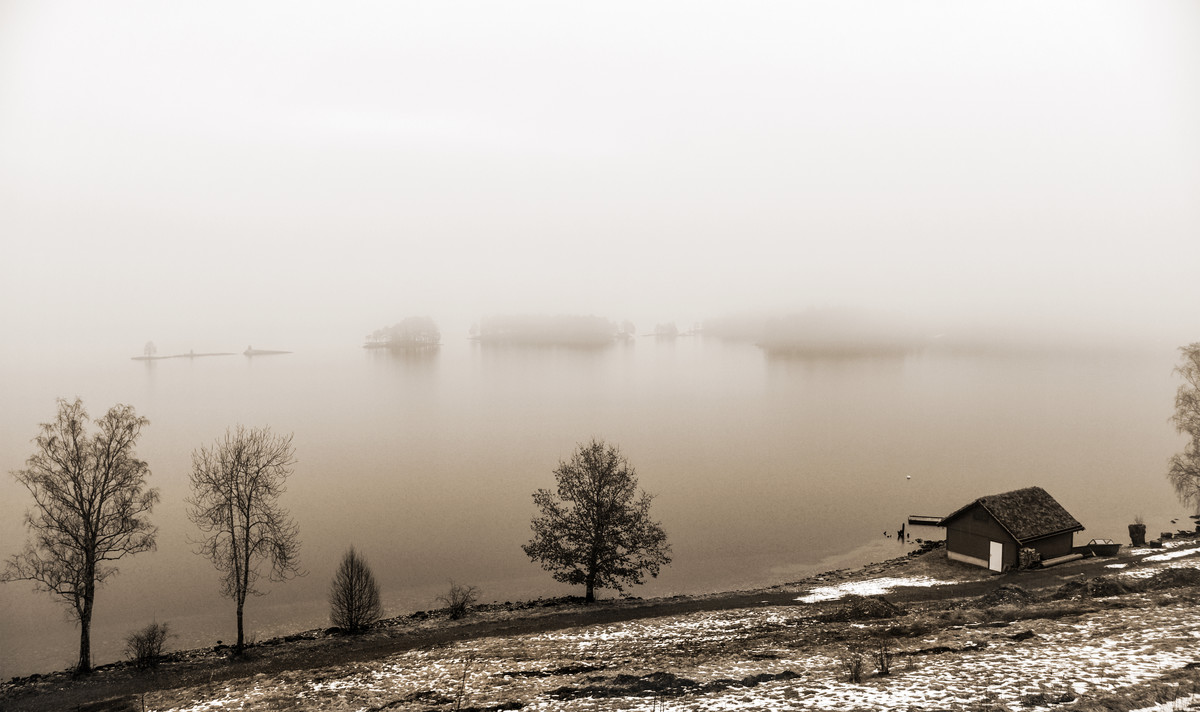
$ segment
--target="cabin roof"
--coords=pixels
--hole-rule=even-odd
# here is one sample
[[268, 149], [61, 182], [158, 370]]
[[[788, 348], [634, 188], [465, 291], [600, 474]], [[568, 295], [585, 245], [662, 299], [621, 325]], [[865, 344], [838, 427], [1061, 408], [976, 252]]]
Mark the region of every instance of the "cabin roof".
[[939, 521], [939, 526], [943, 526], [975, 506], [981, 506], [1019, 543], [1068, 532], [1082, 531], [1084, 527], [1041, 487], [1034, 486], [978, 498]]

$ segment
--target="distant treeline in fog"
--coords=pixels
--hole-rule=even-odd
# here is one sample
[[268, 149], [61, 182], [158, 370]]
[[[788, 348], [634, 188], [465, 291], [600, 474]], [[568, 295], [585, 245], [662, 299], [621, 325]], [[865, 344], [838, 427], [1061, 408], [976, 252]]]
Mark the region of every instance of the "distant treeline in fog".
[[771, 354], [787, 355], [842, 356], [902, 353], [920, 348], [924, 340], [903, 321], [850, 310], [828, 309], [812, 309], [801, 312], [772, 317], [757, 315], [728, 316], [705, 320], [703, 330], [705, 335], [729, 340], [753, 342]]
[[429, 316], [417, 317], [413, 316], [405, 319], [393, 325], [376, 330], [366, 337], [365, 348], [388, 348], [401, 349], [424, 348], [439, 346], [441, 339], [440, 332], [434, 321]]
[[[699, 333], [709, 337], [756, 344], [770, 355], [843, 356], [904, 353], [922, 347], [926, 341], [903, 319], [846, 309], [809, 309], [803, 311], [778, 315], [746, 314], [710, 318], [688, 331], [681, 331], [674, 322], [658, 322], [650, 333], [662, 339]], [[469, 337], [482, 343], [545, 346], [601, 347], [637, 336], [634, 324], [627, 320], [619, 322], [593, 315], [489, 315], [471, 325]], [[386, 348], [401, 351], [419, 350], [438, 346], [441, 341], [440, 330], [431, 318], [414, 316], [375, 331], [366, 337], [365, 348]]]
[[610, 344], [616, 340], [632, 338], [635, 334], [635, 326], [627, 320], [619, 324], [605, 318], [592, 315], [497, 315], [482, 318], [471, 327], [470, 336], [483, 343], [530, 345], [599, 346]]

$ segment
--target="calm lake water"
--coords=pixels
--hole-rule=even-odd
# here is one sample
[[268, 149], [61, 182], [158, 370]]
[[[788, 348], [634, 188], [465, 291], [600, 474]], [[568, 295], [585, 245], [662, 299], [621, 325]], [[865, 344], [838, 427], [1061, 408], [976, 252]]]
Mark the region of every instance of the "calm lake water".
[[[247, 601], [247, 627], [260, 638], [328, 624], [327, 586], [342, 553], [351, 543], [366, 555], [382, 586], [388, 615], [431, 608], [450, 579], [479, 586], [484, 601], [583, 593], [556, 583], [524, 556], [535, 488], [553, 486], [552, 469], [580, 442], [595, 436], [617, 443], [634, 465], [673, 546], [674, 564], [634, 595], [665, 595], [757, 586], [899, 554], [905, 547], [886, 537], [909, 514], [945, 514], [976, 497], [1033, 484], [1044, 486], [1088, 528], [1076, 541], [1105, 536], [1127, 542], [1126, 525], [1140, 513], [1152, 533], [1175, 528], [1168, 520], [1184, 515], [1165, 480], [1166, 460], [1183, 445], [1169, 422], [1176, 385], [1174, 350], [1133, 353], [953, 353], [932, 349], [905, 357], [820, 360], [769, 357], [755, 346], [689, 336], [668, 342], [645, 338], [599, 350], [493, 347], [453, 338], [436, 352], [405, 357], [351, 346], [274, 356], [132, 361], [120, 354], [44, 360], [10, 358], [0, 373], [0, 470], [21, 469], [40, 422], [54, 418], [56, 397], [81, 397], [95, 418], [116, 402], [129, 403], [151, 420], [138, 449], [163, 497], [152, 517], [159, 527], [158, 549], [120, 562], [121, 572], [99, 591], [93, 629], [95, 663], [119, 659], [124, 634], [153, 620], [170, 622], [184, 648], [235, 638], [234, 606], [220, 595], [212, 564], [192, 553], [196, 531], [184, 515], [191, 451], [239, 423], [293, 433], [298, 463], [283, 501], [300, 525], [306, 578], [268, 586], [269, 595]], [[0, 677], [61, 669], [74, 663], [79, 636], [56, 601], [23, 582], [0, 585]], [[25, 540], [22, 514], [31, 500], [11, 477], [0, 478], [0, 556], [15, 554]]]

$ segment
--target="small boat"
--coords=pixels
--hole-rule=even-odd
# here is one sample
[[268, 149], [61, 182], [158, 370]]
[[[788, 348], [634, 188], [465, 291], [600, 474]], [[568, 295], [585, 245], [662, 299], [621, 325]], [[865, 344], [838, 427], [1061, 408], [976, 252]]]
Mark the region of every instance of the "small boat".
[[909, 515], [907, 521], [908, 525], [913, 526], [917, 525], [935, 527], [939, 524], [943, 517], [930, 515]]
[[1088, 542], [1087, 547], [1091, 552], [1093, 556], [1117, 556], [1121, 545], [1110, 539], [1093, 539]]

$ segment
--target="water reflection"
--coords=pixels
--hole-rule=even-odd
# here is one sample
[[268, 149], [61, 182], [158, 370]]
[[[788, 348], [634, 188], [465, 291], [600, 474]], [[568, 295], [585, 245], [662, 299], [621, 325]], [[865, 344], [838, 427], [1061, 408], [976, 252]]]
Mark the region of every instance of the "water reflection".
[[365, 349], [372, 361], [376, 363], [385, 363], [411, 369], [429, 370], [435, 368], [440, 352], [440, 346], [431, 346], [416, 348], [399, 347], [395, 348], [383, 347]]
[[[1036, 484], [1051, 489], [1094, 535], [1119, 534], [1134, 513], [1152, 520], [1175, 500], [1161, 473], [1177, 442], [1168, 421], [1175, 387], [1170, 349], [1147, 359], [966, 357], [931, 348], [912, 353], [823, 357], [765, 352], [751, 343], [703, 337], [612, 342], [587, 348], [452, 340], [439, 348], [403, 350], [347, 348], [333, 353], [300, 352], [277, 360], [213, 359], [77, 364], [72, 370], [33, 363], [5, 382], [8, 407], [0, 415], [0, 470], [19, 469], [55, 397], [79, 394], [95, 412], [126, 401], [153, 421], [139, 454], [149, 462], [164, 497], [153, 518], [160, 527], [160, 549], [131, 561], [105, 589], [106, 611], [93, 634], [116, 641], [141, 621], [137, 595], [154, 602], [158, 620], [179, 621], [180, 646], [229, 637], [228, 601], [218, 597], [211, 568], [193, 555], [185, 537], [194, 533], [182, 512], [192, 449], [239, 422], [295, 433], [299, 463], [287, 497], [304, 539], [302, 558], [314, 575], [274, 589], [256, 604], [252, 626], [263, 631], [322, 624], [328, 576], [351, 541], [374, 562], [388, 599], [427, 609], [448, 578], [486, 586], [487, 597], [503, 600], [565, 592], [524, 557], [534, 489], [552, 484], [552, 468], [579, 442], [595, 435], [619, 444], [634, 465], [672, 542], [676, 562], [636, 596], [753, 586], [874, 542], [910, 514], [943, 513], [975, 496]], [[18, 629], [25, 619], [59, 620], [49, 598], [12, 585], [0, 587], [0, 640], [0, 674], [49, 670], [60, 658], [30, 658], [47, 625]], [[0, 478], [0, 539], [11, 547], [24, 540], [21, 518], [28, 495], [8, 477]], [[69, 653], [73, 630], [56, 626]], [[117, 656], [113, 647], [97, 663]]]

